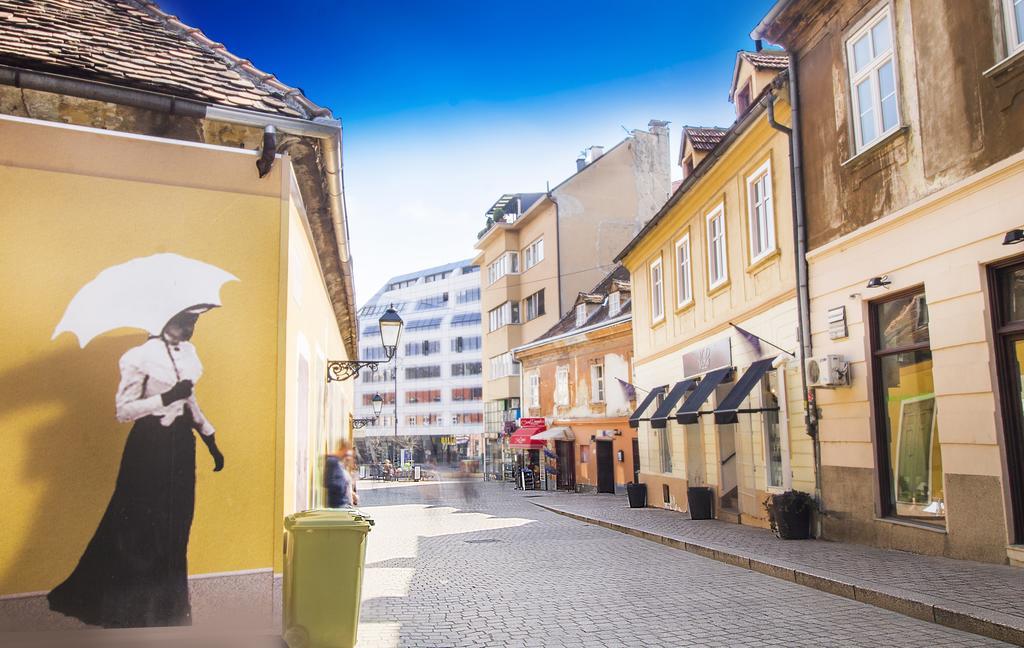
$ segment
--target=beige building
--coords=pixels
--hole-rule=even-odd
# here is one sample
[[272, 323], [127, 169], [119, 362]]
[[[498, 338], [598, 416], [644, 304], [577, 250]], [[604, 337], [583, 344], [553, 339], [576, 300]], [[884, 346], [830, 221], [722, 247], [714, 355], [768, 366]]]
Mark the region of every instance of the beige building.
[[577, 172], [545, 194], [504, 194], [487, 213], [487, 227], [479, 234], [473, 263], [481, 268], [481, 302], [483, 335], [484, 429], [488, 442], [487, 471], [492, 472], [501, 460], [500, 445], [493, 442], [513, 430], [520, 415], [519, 369], [511, 350], [536, 338], [553, 326], [573, 305], [577, 295], [596, 285], [613, 267], [612, 258], [641, 228], [667, 198], [670, 184], [667, 122], [651, 120], [648, 131], [636, 131], [606, 152], [599, 146], [589, 148], [586, 157], [577, 160]]
[[543, 418], [547, 429], [530, 438], [517, 434], [509, 445], [521, 454], [524, 465], [542, 465], [541, 480], [548, 490], [623, 492], [627, 483], [636, 480], [639, 469], [639, 455], [635, 430], [628, 425], [628, 418], [635, 404], [635, 392], [628, 387], [632, 371], [631, 290], [628, 271], [620, 266], [587, 292], [578, 294], [573, 307], [557, 324], [536, 340], [514, 350], [515, 360], [522, 364], [523, 417]]
[[796, 58], [799, 104], [798, 132], [803, 159], [809, 251], [809, 294], [813, 357], [838, 356], [832, 364], [848, 371], [850, 386], [815, 390], [820, 411], [821, 482], [825, 536], [909, 551], [996, 562], [1024, 562], [1024, 417], [1021, 407], [1024, 314], [1019, 307], [1024, 281], [1024, 255], [1012, 244], [1023, 240], [1021, 198], [1024, 188], [1024, 13], [1020, 1], [778, 1], [753, 35], [782, 43]]
[[686, 511], [691, 488], [711, 488], [716, 518], [760, 526], [768, 524], [764, 502], [770, 494], [789, 490], [814, 491], [813, 445], [805, 430], [798, 349], [795, 263], [788, 135], [772, 126], [771, 118], [787, 124], [790, 116], [785, 70], [788, 58], [781, 51], [743, 52], [737, 57], [732, 93], [738, 118], [730, 128], [685, 128], [680, 155], [685, 179], [667, 203], [619, 256], [633, 278], [634, 385], [648, 392], [629, 422], [639, 428], [640, 480], [648, 485], [648, 505]]

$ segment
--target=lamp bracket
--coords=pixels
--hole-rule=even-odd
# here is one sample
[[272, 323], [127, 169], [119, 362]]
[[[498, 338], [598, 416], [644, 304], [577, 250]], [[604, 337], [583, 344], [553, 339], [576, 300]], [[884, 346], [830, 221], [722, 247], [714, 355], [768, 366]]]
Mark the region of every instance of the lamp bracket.
[[354, 361], [328, 361], [327, 366], [327, 382], [336, 381], [343, 381], [352, 378], [357, 378], [360, 370], [365, 367], [370, 369], [372, 372], [376, 372], [381, 361], [372, 361], [356, 360]]

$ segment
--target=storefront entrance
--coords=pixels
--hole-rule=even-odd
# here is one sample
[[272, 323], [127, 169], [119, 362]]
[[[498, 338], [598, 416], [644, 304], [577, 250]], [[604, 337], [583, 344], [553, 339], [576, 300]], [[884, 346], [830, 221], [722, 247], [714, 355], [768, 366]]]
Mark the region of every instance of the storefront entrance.
[[990, 274], [991, 293], [995, 302], [993, 310], [996, 338], [1000, 396], [1007, 472], [1006, 476], [1006, 487], [1009, 491], [1010, 507], [1013, 520], [1010, 527], [1012, 544], [1024, 543], [1024, 261], [1018, 259], [1013, 263], [993, 268]]
[[602, 441], [598, 440], [596, 443], [597, 475], [597, 493], [614, 493], [614, 470], [613, 445], [611, 441]]
[[557, 471], [557, 490], [575, 491], [576, 487], [575, 462], [574, 446], [572, 441], [556, 441]]

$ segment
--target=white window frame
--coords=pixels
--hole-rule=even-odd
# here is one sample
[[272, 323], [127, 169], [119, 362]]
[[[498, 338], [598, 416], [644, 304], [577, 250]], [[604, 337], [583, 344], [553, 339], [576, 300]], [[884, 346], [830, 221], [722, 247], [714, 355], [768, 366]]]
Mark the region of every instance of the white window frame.
[[504, 276], [519, 273], [519, 253], [515, 251], [506, 251], [500, 255], [497, 259], [488, 265], [488, 286], [499, 280]]
[[[675, 243], [676, 282], [677, 292], [677, 307], [682, 308], [693, 303], [692, 260], [692, 249], [690, 243], [690, 236], [688, 232]], [[685, 261], [680, 253], [685, 251]]]
[[1002, 0], [1003, 19], [1007, 41], [1007, 58], [1024, 51], [1024, 34], [1018, 30], [1014, 8], [1014, 4], [1024, 4], [1024, 0]]
[[662, 260], [660, 256], [649, 264], [649, 280], [652, 324], [660, 322], [665, 319], [664, 296], [664, 278]]
[[569, 370], [567, 365], [560, 365], [556, 368], [555, 379], [555, 393], [554, 395], [555, 405], [564, 406], [569, 406]]
[[[712, 290], [728, 282], [728, 266], [727, 233], [724, 204], [720, 204], [706, 215], [707, 262], [708, 276], [708, 289]], [[721, 223], [721, 237], [714, 237], [713, 222], [719, 219]], [[717, 276], [715, 261], [720, 258], [721, 262], [721, 275]], [[715, 248], [719, 240], [721, 243], [720, 254], [716, 254]]]
[[515, 361], [511, 352], [507, 352], [489, 358], [491, 371], [489, 379], [505, 378], [504, 377], [519, 375], [520, 371], [520, 363]]
[[541, 316], [545, 313], [541, 311], [541, 297], [543, 294], [543, 289], [530, 295], [524, 300], [524, 306], [520, 314], [521, 318], [525, 314], [525, 321], [531, 321]]
[[609, 317], [613, 317], [619, 314], [621, 310], [621, 296], [620, 291], [614, 291], [608, 295], [608, 311]]
[[596, 403], [600, 403], [605, 401], [605, 386], [604, 367], [603, 363], [595, 363], [591, 365], [591, 402]]
[[540, 408], [540, 377], [538, 371], [532, 371], [527, 376], [529, 400], [529, 407]]
[[[754, 263], [772, 254], [777, 248], [776, 243], [775, 222], [771, 165], [770, 160], [766, 161], [746, 178], [748, 217], [751, 263]], [[757, 249], [760, 238], [755, 228], [758, 219], [755, 186], [763, 180], [765, 194], [760, 204], [764, 207], [763, 222], [765, 234], [765, 244], [764, 249]]]
[[586, 303], [581, 303], [576, 306], [575, 311], [575, 327], [581, 327], [586, 323], [587, 319], [587, 310]]
[[544, 256], [543, 237], [542, 236], [524, 248], [522, 257], [523, 261], [523, 271], [524, 273], [544, 260]]
[[[860, 153], [900, 128], [902, 124], [900, 105], [898, 62], [896, 56], [896, 35], [893, 14], [888, 3], [884, 4], [873, 14], [850, 36], [846, 40], [847, 73], [849, 81], [851, 119], [853, 126], [855, 153]], [[882, 100], [879, 89], [878, 70], [891, 60], [893, 69], [893, 91], [896, 107], [896, 122], [889, 128], [884, 131], [882, 119]], [[857, 93], [857, 86], [866, 80], [870, 80], [876, 133], [873, 139], [865, 141], [861, 132], [859, 97]], [[873, 42], [869, 31], [887, 17], [889, 18], [890, 34], [890, 48], [886, 53], [880, 56], [875, 55]], [[872, 51], [872, 58], [862, 71], [855, 72], [854, 44], [866, 35]]]
[[520, 316], [520, 311], [518, 302], [506, 301], [488, 312], [489, 318], [489, 332], [494, 332], [507, 325], [521, 323]]

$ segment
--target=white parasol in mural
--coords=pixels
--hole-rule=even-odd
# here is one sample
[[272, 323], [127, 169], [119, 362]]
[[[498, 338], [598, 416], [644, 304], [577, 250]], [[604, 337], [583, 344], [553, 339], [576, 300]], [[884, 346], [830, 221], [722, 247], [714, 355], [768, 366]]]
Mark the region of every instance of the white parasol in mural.
[[239, 280], [232, 274], [208, 263], [171, 253], [163, 253], [136, 259], [105, 269], [94, 279], [81, 288], [69, 304], [51, 339], [65, 332], [75, 333], [82, 349], [93, 339], [105, 332], [123, 327], [143, 329], [153, 335], [159, 335], [168, 321], [181, 311], [198, 305], [221, 306], [220, 289], [226, 282]]

